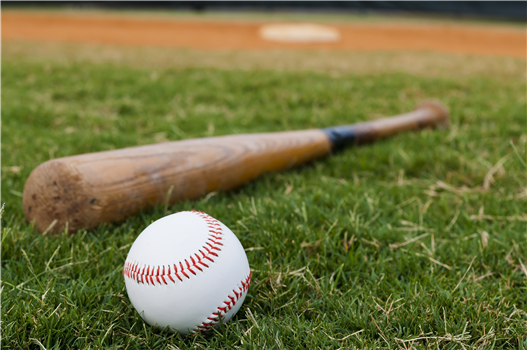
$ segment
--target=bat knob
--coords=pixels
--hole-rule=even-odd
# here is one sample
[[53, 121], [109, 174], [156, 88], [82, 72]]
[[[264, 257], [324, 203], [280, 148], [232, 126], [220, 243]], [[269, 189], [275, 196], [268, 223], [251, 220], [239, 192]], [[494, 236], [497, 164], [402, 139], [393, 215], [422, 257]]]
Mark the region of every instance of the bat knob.
[[450, 120], [450, 116], [448, 107], [444, 104], [438, 100], [432, 99], [427, 99], [420, 102], [413, 110], [427, 110], [432, 111], [434, 117], [436, 121], [436, 126], [441, 127], [448, 127]]

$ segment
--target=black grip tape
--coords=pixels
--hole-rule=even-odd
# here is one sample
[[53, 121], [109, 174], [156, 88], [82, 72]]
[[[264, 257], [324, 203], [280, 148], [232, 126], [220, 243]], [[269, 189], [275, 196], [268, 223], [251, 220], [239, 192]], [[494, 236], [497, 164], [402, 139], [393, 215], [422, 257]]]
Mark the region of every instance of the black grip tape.
[[322, 129], [326, 134], [332, 144], [334, 150], [341, 149], [347, 145], [355, 143], [356, 139], [355, 133], [352, 127], [344, 125], [345, 126], [338, 126], [326, 128]]

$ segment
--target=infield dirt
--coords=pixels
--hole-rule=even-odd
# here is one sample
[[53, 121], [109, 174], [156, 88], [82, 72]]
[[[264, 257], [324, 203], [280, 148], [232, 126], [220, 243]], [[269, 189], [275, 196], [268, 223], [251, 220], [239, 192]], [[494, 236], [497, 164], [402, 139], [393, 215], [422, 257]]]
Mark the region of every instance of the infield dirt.
[[525, 58], [526, 52], [526, 29], [502, 26], [463, 25], [433, 22], [429, 24], [419, 23], [410, 24], [381, 22], [361, 22], [342, 24], [332, 24], [341, 34], [341, 40], [335, 43], [282, 43], [266, 41], [258, 35], [259, 28], [266, 23], [263, 19], [249, 21], [206, 20], [197, 18], [154, 18], [87, 13], [38, 12], [9, 10], [2, 12], [2, 39], [15, 39], [59, 42], [106, 44], [132, 46], [148, 46], [189, 48], [211, 50], [309, 49], [316, 49], [350, 51], [426, 51]]

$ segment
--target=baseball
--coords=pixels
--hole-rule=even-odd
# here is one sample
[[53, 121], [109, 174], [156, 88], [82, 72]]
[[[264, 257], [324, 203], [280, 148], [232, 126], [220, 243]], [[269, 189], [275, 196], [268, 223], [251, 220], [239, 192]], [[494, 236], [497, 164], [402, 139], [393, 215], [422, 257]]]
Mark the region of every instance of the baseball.
[[168, 326], [171, 330], [185, 335], [208, 331], [222, 323], [228, 322], [240, 308], [246, 296], [250, 284], [251, 274], [246, 254], [240, 242], [230, 229], [220, 222], [207, 214], [195, 211], [185, 211], [164, 217], [151, 224], [137, 237], [130, 250], [124, 265], [123, 273], [129, 300], [145, 322], [153, 326], [164, 328]]

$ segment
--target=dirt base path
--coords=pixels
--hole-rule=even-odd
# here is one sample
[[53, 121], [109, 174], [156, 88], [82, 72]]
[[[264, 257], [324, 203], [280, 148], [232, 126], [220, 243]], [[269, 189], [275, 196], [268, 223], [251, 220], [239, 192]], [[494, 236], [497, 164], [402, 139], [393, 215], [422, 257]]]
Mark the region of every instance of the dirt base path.
[[123, 17], [109, 15], [50, 13], [19, 11], [2, 11], [2, 40], [18, 39], [57, 42], [91, 43], [136, 46], [182, 47], [212, 50], [297, 49], [326, 49], [364, 51], [390, 51], [394, 50], [417, 51], [431, 51], [466, 54], [504, 56], [522, 58], [526, 58], [526, 33], [522, 29], [468, 26], [448, 24], [413, 25], [376, 23], [363, 23], [330, 25], [340, 31], [341, 39], [335, 43], [282, 43], [267, 41], [261, 38], [258, 33], [261, 26], [268, 23], [262, 20], [251, 22], [234, 22], [203, 20]]

